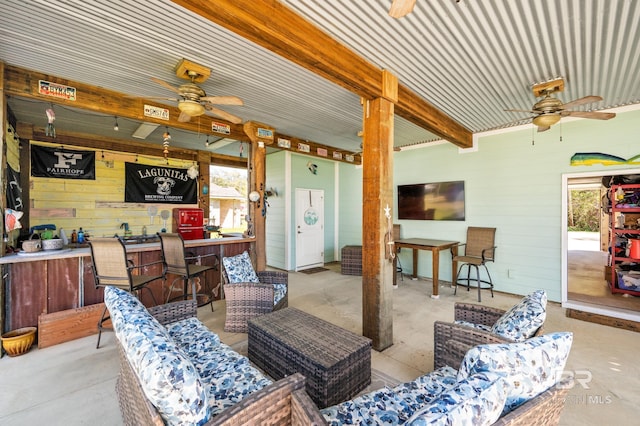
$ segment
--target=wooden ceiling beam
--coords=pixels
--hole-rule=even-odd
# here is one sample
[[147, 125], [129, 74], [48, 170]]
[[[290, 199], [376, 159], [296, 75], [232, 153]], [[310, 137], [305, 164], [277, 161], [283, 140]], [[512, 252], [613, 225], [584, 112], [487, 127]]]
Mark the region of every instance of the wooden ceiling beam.
[[[175, 3], [253, 42], [366, 99], [383, 98], [383, 71], [367, 61], [300, 16], [277, 0], [218, 0], [214, 2], [202, 0], [171, 0]], [[472, 132], [405, 87], [399, 86], [398, 100], [395, 110], [396, 114], [460, 147], [467, 148], [472, 146]]]
[[[38, 100], [43, 102], [63, 105], [67, 107], [91, 111], [99, 114], [110, 115], [167, 126], [197, 133], [202, 131], [203, 125], [202, 120], [193, 119], [189, 122], [181, 122], [177, 120], [180, 114], [179, 108], [136, 97], [129, 97], [125, 94], [43, 73], [9, 65], [5, 65], [5, 95]], [[76, 88], [76, 100], [69, 100], [39, 93], [39, 80], [46, 81], [65, 86], [70, 86]], [[230, 123], [224, 120], [207, 116], [207, 119], [228, 124], [231, 131], [230, 135], [220, 134], [226, 137], [241, 141], [250, 142], [241, 125]], [[170, 119], [166, 120], [144, 116], [144, 104], [168, 109]], [[214, 135], [218, 133], [210, 131]]]
[[[163, 148], [161, 145], [120, 139], [120, 140], [109, 137], [72, 132], [57, 131], [55, 138], [47, 135], [45, 128], [36, 128], [24, 123], [19, 123], [19, 129], [25, 130], [30, 128], [31, 132], [19, 132], [22, 138], [26, 138], [41, 142], [46, 142], [61, 145], [72, 146], [117, 152], [129, 153], [139, 155], [163, 158]], [[233, 156], [212, 153], [208, 153], [210, 156], [210, 163], [216, 165], [244, 168], [247, 168], [247, 159]], [[178, 147], [170, 147], [170, 152], [169, 159], [189, 160], [197, 161], [200, 151], [196, 151]]]

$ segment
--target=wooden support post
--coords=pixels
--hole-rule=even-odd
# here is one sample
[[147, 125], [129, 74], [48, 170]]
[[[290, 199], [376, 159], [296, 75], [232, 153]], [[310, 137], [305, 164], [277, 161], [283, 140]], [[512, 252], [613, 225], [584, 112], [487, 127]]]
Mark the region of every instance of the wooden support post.
[[[199, 172], [198, 177], [198, 206], [204, 210], [204, 220], [208, 223], [210, 211], [209, 212], [210, 204], [210, 196], [209, 192], [210, 176], [210, 165], [211, 157], [209, 152], [205, 151], [198, 151], [197, 157], [198, 169]], [[204, 190], [205, 184], [207, 189], [206, 191]]]
[[249, 182], [249, 192], [254, 191], [258, 192], [260, 196], [259, 201], [255, 202], [249, 201], [249, 213], [253, 228], [253, 233], [256, 239], [255, 248], [255, 261], [257, 270], [264, 270], [266, 267], [266, 208], [264, 204], [264, 193], [266, 174], [265, 166], [266, 158], [266, 150], [263, 144], [261, 147], [259, 142], [252, 142], [251, 145], [249, 163], [249, 171], [250, 175]]
[[363, 334], [372, 339], [372, 347], [380, 352], [393, 344], [393, 331], [392, 314], [393, 304], [392, 297], [393, 263], [385, 257], [385, 234], [390, 231], [393, 236], [392, 221], [385, 216], [385, 208], [391, 215], [393, 203], [392, 185], [393, 181], [393, 130], [394, 104], [383, 97], [364, 102], [363, 167], [363, 301]]

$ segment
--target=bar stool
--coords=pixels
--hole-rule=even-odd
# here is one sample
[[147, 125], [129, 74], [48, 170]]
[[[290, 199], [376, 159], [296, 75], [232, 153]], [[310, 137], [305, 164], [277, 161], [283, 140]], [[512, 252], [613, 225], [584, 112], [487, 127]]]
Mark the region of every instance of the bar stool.
[[[218, 270], [219, 258], [216, 254], [201, 255], [195, 256], [194, 255], [188, 256], [185, 250], [184, 241], [181, 235], [177, 233], [158, 233], [161, 243], [162, 254], [164, 265], [165, 274], [173, 274], [178, 276], [171, 284], [167, 298], [167, 302], [178, 299], [186, 299], [188, 296], [188, 284], [191, 280], [192, 286], [193, 299], [197, 302], [199, 308], [209, 303], [213, 312], [213, 301], [218, 292], [220, 284], [213, 289], [209, 290], [204, 277], [206, 272], [210, 270]], [[183, 280], [183, 294], [174, 298], [170, 298], [177, 280]], [[204, 293], [197, 293], [196, 286], [196, 280], [200, 274], [203, 283]], [[206, 265], [198, 264], [203, 259], [213, 256], [215, 259], [215, 265]], [[196, 260], [198, 263], [191, 263], [189, 262]]]
[[[148, 275], [140, 274], [133, 274], [133, 270], [145, 268], [162, 262], [154, 262], [135, 266], [133, 262], [127, 259], [125, 243], [119, 238], [92, 238], [89, 242], [92, 260], [92, 267], [95, 279], [96, 287], [114, 286], [132, 293], [136, 293], [146, 289], [151, 295], [154, 305], [158, 305], [151, 289], [146, 286], [154, 280], [164, 279], [164, 274], [152, 274]], [[98, 338], [96, 349], [99, 348], [103, 323], [109, 319], [109, 317], [106, 306], [98, 323]]]

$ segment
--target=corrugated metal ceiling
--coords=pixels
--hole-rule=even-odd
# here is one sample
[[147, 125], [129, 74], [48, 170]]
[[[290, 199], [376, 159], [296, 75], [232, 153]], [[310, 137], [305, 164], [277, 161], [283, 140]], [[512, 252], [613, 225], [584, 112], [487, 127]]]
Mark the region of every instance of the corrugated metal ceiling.
[[[397, 21], [386, 14], [391, 0], [284, 0], [287, 5], [381, 69], [389, 69], [406, 86], [474, 132], [500, 128], [528, 115], [502, 111], [508, 108], [529, 109], [536, 100], [530, 89], [532, 84], [559, 76], [566, 78], [565, 91], [557, 96], [565, 102], [591, 94], [603, 96], [604, 102], [582, 106], [580, 110], [597, 110], [640, 103], [639, 42], [640, 2], [629, 0], [460, 0], [418, 0], [413, 13]], [[237, 95], [245, 101], [245, 106], [223, 108], [245, 119], [269, 123], [283, 133], [352, 151], [359, 150], [360, 140], [356, 135], [362, 124], [359, 97], [166, 0], [79, 1], [9, 0], [0, 5], [0, 61], [138, 96], [172, 96], [170, 92], [150, 80], [156, 76], [176, 86], [181, 83], [172, 70], [182, 57], [212, 68], [211, 78], [201, 85], [209, 95]], [[395, 125], [396, 147], [437, 139], [433, 135], [400, 118]], [[40, 106], [16, 100], [9, 101], [19, 118], [43, 127], [47, 120]], [[113, 134], [110, 118], [90, 119], [84, 115], [68, 121], [101, 135]], [[203, 138], [184, 136], [180, 146], [202, 150]], [[161, 130], [147, 139], [161, 144]], [[62, 119], [56, 125], [64, 128]]]

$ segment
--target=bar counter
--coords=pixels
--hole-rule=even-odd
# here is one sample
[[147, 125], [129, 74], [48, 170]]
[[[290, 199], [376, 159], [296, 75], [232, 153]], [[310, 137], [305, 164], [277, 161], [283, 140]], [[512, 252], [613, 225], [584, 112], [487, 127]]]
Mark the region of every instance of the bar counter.
[[[30, 326], [38, 326], [43, 316], [62, 311], [78, 312], [103, 302], [103, 289], [95, 287], [92, 268], [90, 247], [43, 251], [34, 253], [10, 254], [0, 258], [0, 267], [4, 276], [6, 301], [3, 322], [3, 333], [15, 329]], [[214, 290], [222, 281], [220, 262], [223, 256], [233, 256], [246, 250], [253, 254], [256, 238], [230, 237], [210, 239], [185, 240], [185, 248], [189, 256], [203, 255], [202, 263], [217, 267], [205, 274], [206, 287]], [[141, 270], [145, 274], [162, 273], [160, 242], [127, 244], [127, 257], [137, 265], [153, 264]], [[168, 275], [165, 286], [161, 280], [151, 283], [149, 287], [158, 303], [167, 299], [169, 285], [176, 277]], [[143, 291], [140, 300], [147, 306], [153, 305], [153, 300], [149, 292]], [[223, 296], [218, 291], [217, 300]], [[217, 256], [204, 256], [213, 254]]]

